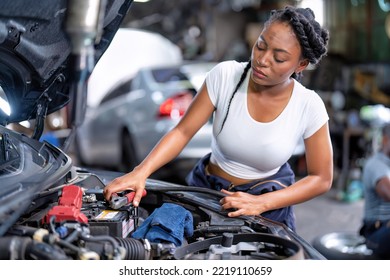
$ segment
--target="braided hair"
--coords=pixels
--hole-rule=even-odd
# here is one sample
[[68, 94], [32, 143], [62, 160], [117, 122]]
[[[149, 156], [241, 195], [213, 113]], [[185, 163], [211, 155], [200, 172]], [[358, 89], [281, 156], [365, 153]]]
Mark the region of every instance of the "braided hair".
[[[302, 58], [308, 60], [313, 65], [317, 65], [322, 58], [327, 52], [327, 46], [329, 38], [329, 34], [327, 30], [321, 27], [319, 23], [315, 19], [314, 12], [309, 8], [299, 8], [288, 6], [283, 9], [277, 10], [272, 10], [270, 18], [265, 23], [265, 27], [275, 22], [285, 22], [289, 23], [298, 40], [302, 50]], [[251, 60], [249, 60], [237, 84], [229, 101], [226, 114], [223, 120], [219, 133], [222, 131], [228, 115], [231, 103], [238, 89], [244, 80], [251, 66]], [[302, 73], [294, 73], [290, 76], [299, 81], [302, 77]]]

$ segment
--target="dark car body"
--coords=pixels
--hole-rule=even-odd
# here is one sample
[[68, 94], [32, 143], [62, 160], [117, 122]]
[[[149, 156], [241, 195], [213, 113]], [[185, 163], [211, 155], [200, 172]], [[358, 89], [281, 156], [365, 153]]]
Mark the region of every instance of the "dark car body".
[[[103, 8], [94, 6], [97, 1], [32, 1], [10, 0], [0, 2], [0, 81], [3, 92], [1, 96], [9, 106], [10, 111], [2, 110], [0, 118], [0, 259], [6, 260], [27, 259], [117, 259], [170, 259], [174, 260], [191, 259], [324, 259], [321, 255], [297, 234], [285, 226], [259, 216], [244, 216], [236, 218], [229, 218], [226, 211], [221, 210], [219, 201], [224, 194], [211, 190], [174, 184], [149, 178], [146, 183], [146, 195], [137, 209], [129, 202], [117, 208], [103, 198], [102, 189], [110, 181], [122, 173], [99, 171], [92, 172], [74, 165], [66, 150], [72, 137], [68, 138], [63, 147], [57, 147], [45, 141], [40, 141], [43, 120], [46, 115], [69, 105], [72, 132], [78, 129], [83, 120], [83, 103], [85, 99], [85, 82], [93, 67], [79, 62], [95, 63], [104, 52], [133, 1], [108, 1]], [[189, 234], [181, 237], [180, 246], [165, 239], [132, 238], [132, 233], [141, 228], [154, 212], [167, 204], [176, 206], [190, 214]], [[36, 118], [36, 129], [32, 137], [9, 129], [7, 124]], [[100, 25], [91, 30], [82, 19], [90, 12], [103, 17]], [[115, 198], [126, 197], [127, 193], [120, 193]], [[76, 20], [69, 14], [76, 11]], [[168, 217], [169, 222], [176, 222]]]

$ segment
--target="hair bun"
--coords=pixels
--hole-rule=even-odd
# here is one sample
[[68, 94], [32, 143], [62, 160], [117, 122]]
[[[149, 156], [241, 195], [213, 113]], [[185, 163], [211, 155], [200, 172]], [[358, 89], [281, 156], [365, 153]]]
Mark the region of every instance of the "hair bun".
[[305, 14], [304, 12], [305, 17], [309, 19], [310, 21], [315, 20], [315, 16], [314, 11], [310, 8], [305, 8]]

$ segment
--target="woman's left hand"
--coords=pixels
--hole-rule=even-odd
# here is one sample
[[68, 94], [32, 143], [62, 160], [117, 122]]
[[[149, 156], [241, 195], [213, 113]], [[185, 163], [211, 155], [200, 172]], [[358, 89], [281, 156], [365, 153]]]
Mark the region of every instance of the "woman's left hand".
[[230, 217], [236, 217], [242, 215], [258, 215], [264, 212], [261, 202], [259, 202], [259, 196], [250, 194], [243, 192], [230, 192], [223, 189], [220, 191], [228, 195], [220, 200], [223, 209], [225, 210], [234, 208], [236, 211], [229, 212], [228, 215]]

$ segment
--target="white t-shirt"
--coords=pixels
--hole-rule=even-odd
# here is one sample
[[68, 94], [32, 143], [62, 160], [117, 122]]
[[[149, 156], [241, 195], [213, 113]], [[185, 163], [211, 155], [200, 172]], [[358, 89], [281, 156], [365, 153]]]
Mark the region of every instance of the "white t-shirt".
[[243, 72], [247, 62], [226, 61], [220, 63], [209, 72], [206, 78], [207, 89], [211, 100], [216, 109], [213, 122], [213, 134], [211, 146], [212, 153], [210, 159], [212, 163], [216, 164], [226, 172], [234, 176], [245, 179], [255, 179], [264, 178], [275, 174], [282, 165], [288, 161], [300, 141], [311, 136], [327, 122], [329, 118], [323, 101], [317, 93], [306, 88], [295, 80], [292, 95], [285, 109], [275, 120], [265, 123], [254, 120], [249, 113], [247, 103], [247, 91], [250, 74], [250, 69], [244, 81], [236, 93], [231, 103], [227, 119], [221, 133], [219, 133], [225, 116], [230, 98]]

